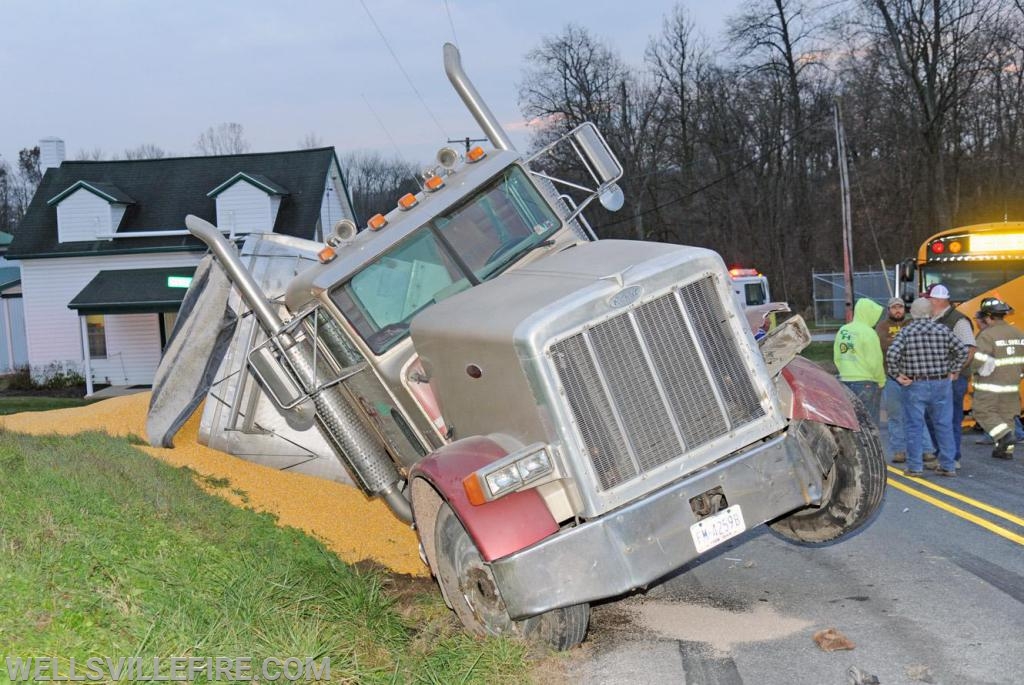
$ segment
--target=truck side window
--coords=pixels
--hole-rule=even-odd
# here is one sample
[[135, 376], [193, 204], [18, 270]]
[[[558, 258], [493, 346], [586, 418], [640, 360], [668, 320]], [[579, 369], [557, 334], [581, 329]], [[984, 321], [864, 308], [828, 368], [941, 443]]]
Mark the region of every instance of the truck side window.
[[422, 229], [377, 259], [332, 293], [332, 298], [375, 353], [383, 353], [406, 335], [409, 321], [414, 314], [428, 305], [469, 287], [470, 283], [451, 257], [441, 246], [433, 233]]
[[457, 251], [460, 257], [479, 279], [485, 280], [503, 265], [527, 248], [544, 240], [560, 226], [559, 221], [521, 169], [512, 166], [495, 182], [467, 203], [446, 215], [437, 217], [434, 223], [448, 241]]

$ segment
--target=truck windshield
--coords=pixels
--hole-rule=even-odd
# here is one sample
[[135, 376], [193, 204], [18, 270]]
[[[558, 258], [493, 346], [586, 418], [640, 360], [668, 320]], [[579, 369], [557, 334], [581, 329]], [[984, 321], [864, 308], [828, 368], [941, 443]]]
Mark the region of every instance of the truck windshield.
[[381, 354], [407, 336], [411, 318], [421, 310], [496, 275], [517, 259], [548, 239], [560, 226], [560, 221], [519, 167], [512, 166], [455, 209], [438, 216], [365, 267], [351, 279], [333, 291], [331, 297], [375, 354]]

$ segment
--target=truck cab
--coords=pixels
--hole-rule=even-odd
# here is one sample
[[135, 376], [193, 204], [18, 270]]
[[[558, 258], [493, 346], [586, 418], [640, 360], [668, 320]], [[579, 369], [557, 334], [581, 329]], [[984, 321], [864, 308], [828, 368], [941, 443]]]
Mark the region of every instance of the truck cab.
[[[422, 189], [360, 227], [340, 222], [325, 245], [271, 238], [250, 256], [287, 246], [311, 265], [272, 278], [273, 268], [252, 268], [212, 225], [191, 216], [186, 225], [210, 247], [249, 329], [237, 331], [218, 373], [234, 384], [212, 411], [228, 422], [204, 423], [206, 439], [245, 452], [236, 421], [260, 411], [280, 417], [280, 431], [333, 459], [369, 497], [381, 497], [398, 517], [416, 527], [424, 557], [448, 604], [470, 631], [480, 634], [515, 634], [565, 649], [584, 640], [591, 602], [645, 586], [754, 526], [767, 522], [782, 536], [801, 543], [825, 543], [860, 528], [878, 510], [886, 477], [876, 430], [857, 401], [833, 378], [795, 355], [810, 339], [797, 316], [755, 343], [722, 258], [708, 249], [639, 241], [595, 240], [581, 213], [595, 199], [611, 209], [621, 206], [620, 167], [598, 130], [587, 123], [530, 157], [516, 151], [463, 73], [456, 48], [445, 45], [445, 64], [450, 80], [493, 144], [459, 155], [445, 148], [423, 176]], [[575, 153], [589, 182], [554, 179], [540, 158], [558, 148]], [[267, 297], [270, 281], [282, 286], [283, 298]]]

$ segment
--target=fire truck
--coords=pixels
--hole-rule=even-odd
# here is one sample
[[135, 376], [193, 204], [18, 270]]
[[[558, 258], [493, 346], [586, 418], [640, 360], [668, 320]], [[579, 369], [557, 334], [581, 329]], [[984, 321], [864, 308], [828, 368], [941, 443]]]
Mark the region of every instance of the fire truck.
[[742, 308], [766, 305], [771, 301], [767, 277], [754, 268], [731, 267], [729, 272], [735, 297]]
[[[590, 602], [639, 590], [762, 522], [787, 539], [812, 546], [848, 535], [869, 521], [884, 497], [885, 471], [877, 431], [857, 401], [835, 379], [797, 355], [810, 340], [801, 318], [793, 317], [755, 343], [720, 255], [706, 249], [641, 241], [595, 240], [581, 212], [595, 199], [612, 210], [622, 206], [621, 166], [594, 125], [584, 124], [530, 156], [518, 152], [465, 73], [456, 47], [444, 45], [446, 75], [491, 143], [462, 154], [444, 147], [422, 180], [422, 189], [360, 226], [341, 220], [323, 244], [273, 234], [249, 236], [240, 249], [209, 222], [190, 215], [185, 225], [212, 250], [197, 272], [155, 381], [147, 429], [152, 443], [169, 446], [177, 429], [208, 392], [199, 435], [208, 445], [267, 464], [350, 482], [416, 528], [422, 555], [451, 610], [475, 634], [511, 634], [566, 649], [585, 639]], [[561, 180], [545, 170], [544, 158], [555, 150], [560, 160], [575, 154], [587, 182]]]

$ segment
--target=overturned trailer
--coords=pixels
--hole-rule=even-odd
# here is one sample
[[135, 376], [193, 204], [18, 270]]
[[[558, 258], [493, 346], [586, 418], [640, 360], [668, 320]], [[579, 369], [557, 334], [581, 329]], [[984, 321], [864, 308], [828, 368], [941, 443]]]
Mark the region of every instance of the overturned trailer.
[[[710, 250], [651, 242], [595, 240], [581, 213], [595, 198], [611, 209], [621, 205], [621, 168], [597, 129], [586, 123], [530, 158], [518, 153], [461, 68], [457, 49], [444, 46], [447, 76], [491, 142], [492, 149], [441, 150], [419, 193], [404, 196], [393, 211], [372, 217], [364, 229], [340, 221], [325, 245], [279, 236], [251, 236], [240, 251], [208, 222], [189, 216], [187, 227], [211, 247], [212, 257], [191, 290], [157, 378], [148, 428], [151, 442], [164, 445], [207, 392], [200, 437], [213, 447], [272, 465], [353, 483], [417, 529], [421, 550], [447, 602], [469, 630], [481, 634], [514, 633], [566, 649], [585, 638], [590, 602], [643, 587], [753, 526], [767, 522], [780, 534], [799, 543], [823, 543], [851, 533], [870, 519], [882, 500], [886, 480], [877, 432], [857, 402], [837, 381], [796, 355], [810, 339], [796, 316], [756, 343], [734, 298], [725, 263]], [[591, 182], [562, 181], [542, 172], [541, 157], [566, 148], [574, 152]]]

